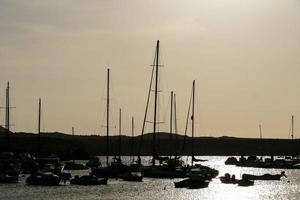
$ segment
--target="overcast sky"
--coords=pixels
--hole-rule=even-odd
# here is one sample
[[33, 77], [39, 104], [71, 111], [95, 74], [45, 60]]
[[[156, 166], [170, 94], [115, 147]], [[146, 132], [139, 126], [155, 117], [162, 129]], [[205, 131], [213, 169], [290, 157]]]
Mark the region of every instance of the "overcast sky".
[[[300, 51], [300, 0], [164, 0], [106, 0], [30, 0], [26, 1], [14, 0], [0, 0], [0, 104], [5, 105], [5, 87], [8, 80], [11, 84], [11, 102], [17, 108], [12, 110], [13, 131], [37, 132], [38, 98], [41, 97], [43, 102], [42, 125], [44, 131], [56, 131], [70, 133], [73, 125], [77, 134], [104, 134], [104, 128], [106, 68], [110, 66], [112, 83], [112, 127], [118, 120], [118, 108], [122, 108], [123, 133], [130, 134], [131, 116], [135, 117], [135, 130], [138, 135], [141, 130], [151, 72], [156, 40], [161, 40], [162, 61], [164, 66], [161, 70], [161, 120], [167, 123], [160, 125], [160, 130], [168, 131], [168, 108], [170, 91], [174, 89], [177, 99], [177, 111], [179, 131], [183, 132], [190, 93], [193, 79], [196, 80], [197, 105], [196, 122], [197, 136], [218, 136], [259, 137], [258, 126], [261, 122], [264, 137], [289, 138], [290, 116], [295, 114], [295, 137], [300, 138]], [[0, 110], [1, 120], [4, 124], [4, 110]], [[147, 125], [147, 131], [151, 131], [151, 125]], [[112, 134], [117, 131], [112, 128]]]

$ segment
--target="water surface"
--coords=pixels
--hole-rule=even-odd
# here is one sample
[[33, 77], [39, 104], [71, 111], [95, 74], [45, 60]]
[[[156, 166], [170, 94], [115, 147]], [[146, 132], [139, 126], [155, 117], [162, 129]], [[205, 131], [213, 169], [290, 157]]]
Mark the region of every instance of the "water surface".
[[[46, 200], [52, 200], [56, 199], [65, 200], [71, 200], [76, 199], [83, 200], [106, 199], [104, 200], [115, 199], [136, 199], [140, 200], [161, 199], [174, 199], [178, 200], [195, 199], [252, 199], [300, 199], [300, 175], [299, 170], [285, 170], [286, 174], [288, 178], [283, 178], [279, 181], [255, 181], [255, 185], [250, 187], [239, 187], [236, 185], [226, 184], [222, 184], [218, 178], [211, 180], [208, 188], [191, 190], [182, 188], [178, 189], [174, 188], [174, 182], [181, 179], [160, 179], [144, 178], [143, 182], [125, 182], [121, 180], [109, 179], [108, 185], [92, 186], [77, 186], [68, 184], [54, 187], [40, 186], [29, 186], [25, 184], [25, 177], [21, 177], [19, 183], [15, 184], [0, 184], [0, 200], [14, 200], [18, 199], [31, 200], [41, 199]], [[217, 156], [200, 157], [209, 161], [201, 163], [215, 168], [219, 170], [221, 175], [227, 172], [235, 175], [239, 179], [242, 173], [262, 174], [267, 173], [280, 173], [282, 170], [273, 169], [244, 168], [223, 164], [227, 157]], [[81, 174], [86, 174], [90, 171], [87, 170], [83, 171], [73, 171], [72, 175]], [[148, 162], [150, 157], [144, 157], [142, 162]], [[128, 156], [123, 159], [128, 161]]]

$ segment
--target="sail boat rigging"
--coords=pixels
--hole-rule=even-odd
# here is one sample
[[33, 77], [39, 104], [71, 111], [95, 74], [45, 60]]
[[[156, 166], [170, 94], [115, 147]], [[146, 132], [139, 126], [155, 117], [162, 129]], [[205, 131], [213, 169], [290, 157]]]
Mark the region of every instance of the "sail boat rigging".
[[[185, 170], [183, 169], [182, 162], [175, 162], [167, 156], [165, 157], [159, 156], [157, 146], [157, 136], [158, 130], [157, 132], [158, 126], [157, 128], [158, 122], [158, 105], [159, 71], [160, 64], [159, 63], [159, 51], [160, 43], [158, 39], [157, 41], [155, 51], [154, 63], [153, 66], [148, 94], [146, 109], [142, 131], [142, 136], [143, 136], [146, 119], [149, 105], [150, 93], [152, 90], [152, 84], [154, 85], [154, 101], [153, 120], [152, 155], [152, 165], [143, 167], [144, 177], [163, 178], [173, 178], [177, 177], [177, 178], [186, 176]], [[156, 160], [158, 160], [160, 165], [156, 165]], [[155, 78], [154, 76], [155, 73]]]
[[[187, 132], [189, 119], [190, 120], [192, 121], [192, 135], [191, 154], [192, 160], [191, 162], [193, 167], [194, 162], [197, 162], [206, 161], [208, 160], [204, 160], [195, 158], [194, 147], [194, 140], [195, 122], [195, 80], [193, 80], [192, 88], [192, 92], [189, 103], [189, 107], [187, 117], [185, 130], [184, 143], [182, 148], [182, 152], [183, 154], [185, 144], [186, 142]], [[190, 109], [192, 110], [191, 113], [192, 112], [190, 116]]]

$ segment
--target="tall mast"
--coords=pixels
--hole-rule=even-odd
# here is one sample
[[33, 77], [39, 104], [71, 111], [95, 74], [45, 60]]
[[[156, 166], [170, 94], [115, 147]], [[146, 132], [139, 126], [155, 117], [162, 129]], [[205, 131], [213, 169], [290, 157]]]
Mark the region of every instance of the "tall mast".
[[121, 159], [121, 107], [119, 110], [119, 142], [118, 147], [119, 145], [118, 149], [119, 147], [119, 159]]
[[178, 137], [177, 133], [178, 134], [177, 119], [176, 103], [176, 94], [174, 94], [174, 116], [175, 120], [174, 118], [175, 132], [175, 157], [177, 157], [177, 151], [178, 141]]
[[6, 95], [6, 112], [5, 123], [5, 127], [8, 131], [9, 133], [10, 129], [10, 104], [9, 93], [10, 85], [9, 87], [9, 82], [7, 82]]
[[181, 153], [184, 154], [186, 140], [187, 136], [187, 132], [188, 126], [190, 115], [190, 109], [192, 101], [193, 91], [192, 89], [191, 95], [189, 101], [189, 103], [187, 115], [186, 119], [185, 132], [183, 141]]
[[40, 155], [41, 149], [41, 98], [39, 98], [39, 102], [38, 113], [38, 151]]
[[294, 138], [294, 115], [292, 115], [291, 124], [291, 137], [293, 141]]
[[172, 143], [171, 145], [172, 139], [172, 126], [173, 122], [172, 118], [173, 112], [173, 91], [171, 91], [171, 101], [170, 106], [171, 104], [170, 111], [170, 129], [169, 144], [169, 151], [170, 157], [171, 159], [172, 151]]
[[130, 156], [133, 158], [131, 160], [133, 161], [134, 160], [133, 151], [133, 147], [134, 143], [133, 145], [134, 139], [134, 117], [132, 117], [131, 123], [132, 121], [131, 125], [132, 131], [131, 137], [131, 141]]
[[156, 54], [155, 71], [155, 91], [154, 108], [154, 112], [153, 129], [153, 154], [152, 165], [155, 165], [156, 146], [156, 141], [155, 143], [156, 135], [156, 130], [157, 116], [158, 92], [158, 83], [159, 65], [159, 40], [157, 40], [156, 50]]
[[192, 122], [192, 164], [193, 166], [194, 151], [194, 119], [195, 121], [194, 117], [195, 119], [194, 113], [195, 107], [194, 103], [195, 105], [195, 80], [193, 80], [193, 87], [192, 91], [193, 89], [192, 98], [192, 118], [191, 116]]
[[109, 78], [110, 69], [108, 67], [107, 72], [107, 112], [106, 110], [107, 117], [106, 115], [107, 121], [107, 125], [106, 123], [107, 129], [106, 145], [106, 164], [108, 167], [108, 163], [109, 149], [109, 81], [110, 83]]
[[154, 73], [155, 65], [155, 60], [156, 60], [154, 56], [153, 66], [152, 64], [152, 66], [151, 77], [149, 87], [147, 98], [147, 100], [144, 116], [143, 124], [142, 128], [141, 133], [140, 141], [138, 149], [138, 155], [139, 157], [141, 153], [141, 149], [143, 145], [143, 138], [144, 134], [145, 126], [146, 123], [148, 110], [149, 106], [150, 96], [152, 89], [152, 85]]

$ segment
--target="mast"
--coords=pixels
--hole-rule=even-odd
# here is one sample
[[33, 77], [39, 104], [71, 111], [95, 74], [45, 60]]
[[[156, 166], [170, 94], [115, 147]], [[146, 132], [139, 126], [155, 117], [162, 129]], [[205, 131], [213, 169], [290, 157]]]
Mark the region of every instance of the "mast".
[[192, 102], [193, 91], [192, 89], [191, 95], [189, 101], [189, 103], [187, 115], [186, 120], [185, 131], [182, 147], [182, 149], [181, 152], [183, 156], [185, 149], [185, 145], [187, 136], [187, 132], [188, 126], [190, 115], [191, 104]]
[[[74, 127], [72, 127], [72, 134], [73, 146], [75, 144], [75, 140]], [[73, 163], [75, 163], [74, 156], [73, 158]], [[73, 148], [73, 152], [75, 149], [76, 148]], [[71, 149], [72, 149], [72, 148], [71, 147]]]
[[38, 152], [40, 155], [41, 149], [41, 98], [39, 98], [38, 113]]
[[173, 122], [172, 124], [173, 120], [172, 122], [173, 108], [173, 91], [171, 91], [171, 101], [170, 105], [171, 103], [170, 112], [170, 129], [169, 144], [169, 149], [170, 159], [172, 155], [172, 143], [171, 145], [172, 139], [172, 126]]
[[262, 139], [262, 127], [260, 123], [259, 125], [259, 129], [260, 135], [260, 139]]
[[121, 159], [121, 107], [119, 110], [119, 143], [118, 141], [119, 145], [118, 143], [119, 153], [119, 159]]
[[109, 163], [108, 164], [109, 148], [109, 76], [110, 70], [108, 67], [107, 72], [107, 112], [106, 110], [107, 117], [106, 115], [107, 121], [107, 125], [106, 123], [107, 129], [106, 144], [106, 163], [107, 167]]
[[9, 133], [10, 129], [10, 102], [9, 93], [10, 85], [9, 87], [9, 82], [7, 82], [6, 95], [6, 108], [5, 106], [6, 110], [5, 125], [5, 127], [8, 131]]
[[155, 165], [156, 146], [156, 130], [157, 116], [158, 94], [158, 83], [159, 65], [159, 40], [157, 40], [156, 50], [156, 54], [155, 71], [155, 91], [154, 108], [154, 112], [153, 129], [153, 154], [152, 165]]
[[[261, 151], [262, 153], [263, 151], [263, 143], [262, 136], [263, 138], [262, 133], [262, 126], [260, 123], [259, 125], [260, 139], [260, 148], [259, 148]], [[263, 156], [263, 152], [262, 154], [261, 156]]]
[[5, 122], [5, 127], [7, 130], [7, 144], [9, 151], [10, 149], [10, 104], [9, 91], [10, 87], [9, 85], [9, 81], [7, 82], [6, 95], [6, 104], [5, 111], [6, 109]]
[[293, 141], [294, 138], [294, 115], [292, 115], [291, 122], [291, 137]]
[[131, 141], [130, 156], [132, 157], [131, 160], [134, 161], [133, 151], [133, 147], [134, 143], [133, 145], [134, 141], [134, 117], [132, 117], [131, 123], [132, 121], [131, 125], [132, 131], [131, 137]]
[[195, 116], [194, 118], [195, 104], [194, 106], [195, 102], [195, 80], [193, 80], [192, 99], [192, 118], [191, 116], [192, 122], [192, 165], [193, 167], [194, 152], [194, 122], [195, 118], [194, 120]]
[[175, 120], [174, 118], [175, 122], [174, 120], [175, 130], [175, 159], [177, 156], [177, 151], [178, 141], [178, 137], [177, 133], [178, 134], [177, 119], [176, 103], [176, 94], [174, 94], [174, 116]]
[[154, 73], [155, 56], [154, 59], [152, 67], [151, 76], [149, 87], [147, 98], [147, 100], [144, 116], [143, 125], [142, 127], [140, 141], [138, 151], [138, 157], [139, 157], [141, 153], [141, 149], [143, 145], [143, 139], [145, 127], [147, 116], [149, 105], [151, 91]]

